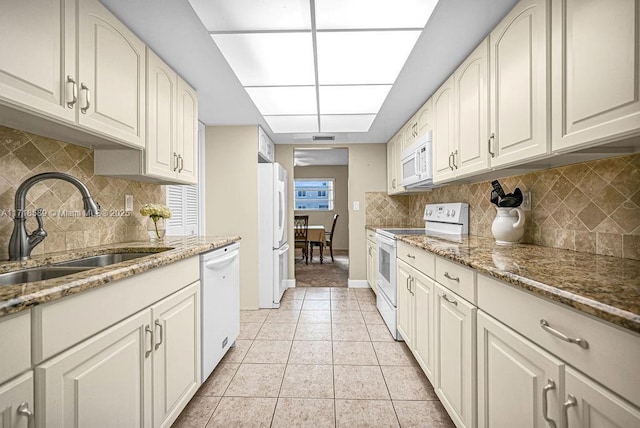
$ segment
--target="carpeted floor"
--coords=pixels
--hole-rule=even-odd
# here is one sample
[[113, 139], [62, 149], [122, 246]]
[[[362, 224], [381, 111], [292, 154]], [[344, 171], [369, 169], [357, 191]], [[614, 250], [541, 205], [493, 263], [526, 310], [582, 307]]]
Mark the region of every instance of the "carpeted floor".
[[296, 287], [348, 287], [348, 281], [349, 258], [347, 250], [334, 250], [334, 256], [335, 262], [332, 262], [328, 249], [325, 251], [323, 264], [320, 265], [319, 256], [315, 250], [314, 257], [307, 265], [301, 257], [301, 250], [297, 249], [295, 259], [295, 269]]

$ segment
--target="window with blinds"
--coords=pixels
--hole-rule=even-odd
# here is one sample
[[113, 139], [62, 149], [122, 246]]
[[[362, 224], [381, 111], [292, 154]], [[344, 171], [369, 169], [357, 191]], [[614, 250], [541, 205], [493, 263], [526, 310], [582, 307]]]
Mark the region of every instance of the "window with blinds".
[[197, 235], [199, 230], [198, 215], [198, 185], [170, 185], [166, 187], [166, 194], [167, 206], [172, 210], [172, 216], [167, 222], [167, 235], [172, 236], [180, 236]]
[[332, 211], [334, 208], [334, 190], [335, 179], [331, 178], [307, 178], [303, 179], [294, 179], [295, 210], [304, 211], [304, 210], [315, 211]]

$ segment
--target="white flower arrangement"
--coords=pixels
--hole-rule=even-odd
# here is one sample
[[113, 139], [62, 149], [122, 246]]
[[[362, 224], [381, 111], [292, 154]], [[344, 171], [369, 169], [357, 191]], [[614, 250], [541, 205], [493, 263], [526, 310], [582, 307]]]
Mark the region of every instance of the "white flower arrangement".
[[158, 221], [161, 219], [167, 219], [171, 218], [172, 214], [171, 210], [167, 206], [160, 204], [145, 204], [140, 208], [140, 213], [144, 216], [148, 216], [153, 222], [153, 229], [151, 229], [148, 224], [148, 232], [152, 240], [163, 240], [166, 231], [163, 224], [160, 231], [158, 228]]
[[160, 204], [144, 204], [140, 210], [140, 214], [151, 217], [155, 221], [161, 218], [167, 219], [171, 218], [172, 214], [171, 210], [167, 206]]

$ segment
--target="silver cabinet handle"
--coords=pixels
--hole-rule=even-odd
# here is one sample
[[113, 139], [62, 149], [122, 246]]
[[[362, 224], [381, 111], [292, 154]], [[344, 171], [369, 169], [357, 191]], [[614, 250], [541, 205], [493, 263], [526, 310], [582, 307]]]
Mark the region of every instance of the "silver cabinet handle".
[[80, 88], [80, 89], [85, 91], [85, 106], [80, 109], [82, 114], [86, 114], [91, 105], [90, 98], [90, 91], [88, 87], [83, 83], [81, 83]]
[[454, 150], [456, 151], [452, 154], [453, 163], [453, 167], [454, 165], [455, 169], [458, 169], [458, 165], [456, 163], [456, 157], [458, 154], [458, 150]]
[[410, 258], [415, 259], [415, 256], [414, 256], [409, 253], [407, 253], [407, 257]]
[[154, 349], [157, 350], [163, 342], [163, 326], [157, 318], [154, 323], [155, 327], [159, 327], [160, 331], [159, 336], [159, 340], [155, 345]]
[[414, 289], [415, 282], [415, 278], [411, 277], [411, 280], [410, 291], [413, 296], [415, 296]]
[[151, 353], [153, 349], [153, 332], [150, 326], [146, 324], [145, 329], [145, 336], [148, 336], [149, 340], [149, 349], [145, 351], [145, 358], [148, 358]]
[[547, 320], [541, 319], [540, 324], [541, 328], [552, 335], [566, 342], [575, 344], [579, 346], [584, 349], [589, 349], [589, 344], [585, 339], [579, 338], [572, 338], [557, 330], [551, 327]]
[[30, 410], [28, 402], [22, 402], [17, 408], [16, 412], [18, 415], [25, 416], [29, 419], [33, 418], [34, 415], [32, 411]]
[[180, 168], [179, 166], [178, 172], [182, 172], [184, 165], [184, 158], [179, 153], [178, 157], [180, 164]]
[[555, 421], [548, 417], [548, 392], [556, 388], [555, 382], [551, 379], [547, 379], [547, 384], [543, 387], [542, 394], [542, 411], [544, 420], [548, 423], [551, 428], [556, 428]]
[[175, 173], [178, 169], [179, 165], [178, 155], [175, 151], [173, 154], [174, 160], [174, 166], [173, 170]]
[[392, 188], [395, 189], [396, 187], [396, 181], [395, 177], [392, 181]]
[[460, 281], [459, 277], [453, 277], [447, 272], [444, 273], [445, 278], [458, 282], [460, 282]]
[[452, 161], [453, 153], [450, 153], [448, 161], [449, 168], [453, 171], [454, 169], [452, 165]]
[[571, 407], [577, 406], [577, 401], [576, 397], [571, 394], [567, 394], [567, 400], [562, 406], [564, 411], [565, 423], [565, 428], [569, 428], [569, 424], [568, 409]]
[[409, 292], [410, 291], [410, 287], [409, 282], [411, 277], [409, 275], [406, 280], [406, 288]]
[[444, 300], [456, 306], [457, 306], [458, 302], [454, 300], [449, 298], [446, 294], [443, 294], [442, 296]]
[[496, 134], [492, 133], [489, 138], [488, 141], [488, 149], [489, 153], [493, 159], [495, 156], [495, 152], [492, 151], [492, 143], [495, 139], [495, 135]]
[[75, 80], [69, 75], [67, 77], [66, 83], [72, 85], [72, 100], [67, 102], [67, 107], [71, 109], [74, 106], [77, 101], [77, 84]]

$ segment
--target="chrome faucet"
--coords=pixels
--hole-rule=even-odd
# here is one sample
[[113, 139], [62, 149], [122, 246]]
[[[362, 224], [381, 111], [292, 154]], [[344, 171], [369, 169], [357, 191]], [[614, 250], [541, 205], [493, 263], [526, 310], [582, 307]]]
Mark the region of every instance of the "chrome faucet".
[[81, 192], [83, 199], [84, 211], [86, 216], [98, 216], [100, 209], [99, 204], [94, 201], [87, 188], [80, 180], [68, 174], [57, 172], [45, 172], [31, 177], [24, 181], [18, 188], [15, 195], [15, 206], [14, 227], [9, 244], [9, 260], [25, 260], [29, 258], [33, 249], [46, 238], [47, 232], [44, 230], [42, 218], [43, 210], [40, 208], [35, 211], [36, 219], [38, 223], [38, 228], [29, 235], [26, 228], [25, 204], [26, 206], [26, 194], [31, 187], [41, 181], [48, 179], [60, 179], [68, 182], [74, 185]]

